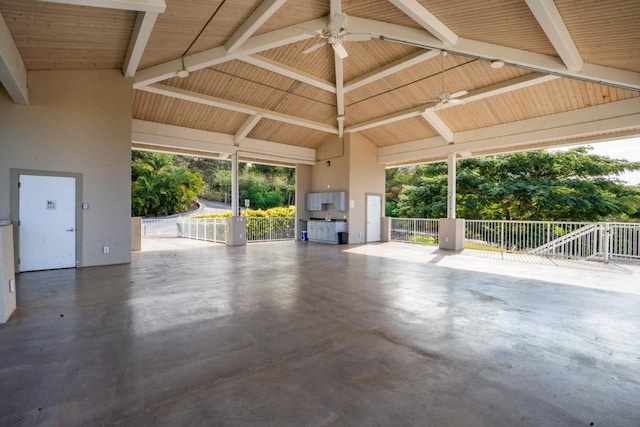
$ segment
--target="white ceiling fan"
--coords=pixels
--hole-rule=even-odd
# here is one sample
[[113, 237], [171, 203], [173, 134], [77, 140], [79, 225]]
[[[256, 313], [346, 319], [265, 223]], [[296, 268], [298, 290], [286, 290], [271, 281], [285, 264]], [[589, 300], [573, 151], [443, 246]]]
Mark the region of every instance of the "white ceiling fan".
[[344, 41], [352, 42], [361, 41], [367, 41], [372, 39], [371, 34], [363, 33], [350, 33], [347, 28], [345, 23], [347, 16], [342, 13], [335, 13], [331, 18], [329, 25], [323, 29], [320, 34], [314, 32], [314, 34], [323, 39], [323, 40], [303, 51], [303, 54], [308, 54], [318, 49], [327, 44], [331, 45], [337, 56], [343, 59], [347, 57], [348, 53], [343, 45]]
[[430, 100], [427, 102], [437, 102], [436, 109], [441, 107], [447, 104], [463, 104], [467, 102], [462, 99], [456, 99], [469, 93], [465, 90], [450, 93], [446, 92], [445, 83], [444, 76], [445, 78], [444, 57], [448, 54], [446, 51], [442, 51], [440, 57], [441, 55], [441, 79], [442, 85], [441, 92], [435, 93], [435, 99]]

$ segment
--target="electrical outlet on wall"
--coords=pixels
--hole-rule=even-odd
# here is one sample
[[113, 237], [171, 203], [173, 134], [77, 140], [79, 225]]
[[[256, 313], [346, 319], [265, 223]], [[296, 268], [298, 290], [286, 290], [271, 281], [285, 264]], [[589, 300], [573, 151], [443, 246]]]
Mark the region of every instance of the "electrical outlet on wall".
[[107, 246], [104, 246], [103, 248], [103, 252], [104, 254], [108, 254], [110, 250], [111, 249]]

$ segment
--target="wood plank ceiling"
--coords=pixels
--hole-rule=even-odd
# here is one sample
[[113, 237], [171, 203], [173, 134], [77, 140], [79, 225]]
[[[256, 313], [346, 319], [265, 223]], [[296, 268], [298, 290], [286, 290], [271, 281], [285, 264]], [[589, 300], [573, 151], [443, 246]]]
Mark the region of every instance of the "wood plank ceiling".
[[[349, 132], [359, 132], [380, 148], [420, 141], [455, 143], [457, 134], [621, 102], [640, 96], [640, 9], [636, 0], [503, 0], [481, 1], [420, 0], [166, 0], [166, 11], [159, 14], [139, 63], [134, 85], [133, 119], [236, 136], [247, 126], [246, 138], [311, 149]], [[121, 69], [136, 19], [136, 11], [51, 3], [35, 0], [0, 0], [0, 13], [28, 70]], [[318, 35], [336, 13], [346, 14], [345, 28], [356, 36], [371, 35], [370, 41], [343, 41], [348, 57], [340, 59], [329, 44], [305, 55], [305, 50], [324, 40]], [[438, 105], [438, 94], [460, 92], [465, 103]], [[507, 63], [502, 69], [490, 66], [493, 59]], [[190, 71], [186, 78], [176, 77], [182, 69]], [[561, 24], [550, 30], [545, 20]], [[580, 64], [572, 70], [572, 59]]]

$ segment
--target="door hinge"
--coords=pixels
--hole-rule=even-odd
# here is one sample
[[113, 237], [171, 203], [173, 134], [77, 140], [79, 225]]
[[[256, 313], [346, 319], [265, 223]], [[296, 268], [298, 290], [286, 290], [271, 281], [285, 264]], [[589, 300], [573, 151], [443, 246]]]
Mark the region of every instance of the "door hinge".
[[21, 182], [18, 182], [18, 188], [21, 188]]
[[21, 260], [19, 257], [18, 259], [18, 264], [22, 263], [21, 262]]

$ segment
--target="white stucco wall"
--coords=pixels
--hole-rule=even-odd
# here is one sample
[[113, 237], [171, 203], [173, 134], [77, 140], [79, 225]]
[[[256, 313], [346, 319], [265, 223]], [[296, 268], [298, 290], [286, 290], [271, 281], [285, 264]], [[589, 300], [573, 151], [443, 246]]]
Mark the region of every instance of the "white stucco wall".
[[[81, 242], [81, 266], [100, 265], [131, 262], [130, 217], [130, 174], [132, 81], [123, 77], [119, 71], [36, 71], [29, 74], [30, 105], [17, 105], [12, 102], [4, 89], [0, 85], [0, 218], [9, 218], [11, 213], [10, 198], [10, 172], [12, 168], [82, 174], [82, 200], [90, 204], [90, 209], [78, 212], [82, 217]], [[102, 246], [110, 246], [110, 253], [104, 255]]]
[[348, 141], [347, 145], [351, 160], [349, 170], [349, 197], [350, 201], [349, 216], [349, 244], [364, 243], [366, 236], [366, 194], [380, 195], [382, 210], [380, 215], [384, 216], [385, 176], [385, 170], [384, 165], [378, 163], [378, 149], [372, 142], [361, 135], [357, 133], [348, 135]]

